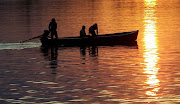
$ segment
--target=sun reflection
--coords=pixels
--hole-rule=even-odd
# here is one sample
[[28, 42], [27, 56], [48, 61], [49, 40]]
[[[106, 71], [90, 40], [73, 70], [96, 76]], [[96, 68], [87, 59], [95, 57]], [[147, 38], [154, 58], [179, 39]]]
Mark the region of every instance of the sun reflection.
[[151, 7], [155, 7], [156, 4], [157, 6], [156, 1], [157, 0], [144, 0], [145, 4], [147, 8]]
[[149, 85], [147, 88], [150, 88], [151, 90], [146, 92], [146, 95], [154, 96], [158, 95], [156, 93], [158, 92], [160, 88], [159, 87], [159, 82], [160, 82], [158, 78], [157, 77], [158, 72], [159, 68], [157, 66], [158, 58], [159, 60], [158, 53], [158, 48], [156, 36], [157, 35], [156, 22], [157, 19], [155, 15], [155, 7], [157, 4], [156, 5], [156, 0], [144, 0], [145, 6], [146, 7], [144, 11], [145, 16], [144, 17], [144, 26], [145, 24], [144, 33], [144, 37], [143, 42], [144, 40], [144, 45], [145, 51], [143, 57], [146, 59], [144, 59], [146, 67], [144, 73], [146, 73], [148, 78], [147, 77], [147, 81], [145, 83]]

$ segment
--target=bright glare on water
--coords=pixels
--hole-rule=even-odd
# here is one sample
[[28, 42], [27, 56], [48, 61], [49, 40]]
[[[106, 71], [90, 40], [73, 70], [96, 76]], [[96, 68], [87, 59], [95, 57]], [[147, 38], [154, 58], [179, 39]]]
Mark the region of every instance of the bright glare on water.
[[[96, 1], [88, 0], [0, 0], [0, 18], [1, 22], [0, 27], [0, 61], [1, 65], [0, 70], [0, 104], [7, 104], [11, 103], [22, 104], [69, 104], [73, 103], [78, 104], [137, 104], [144, 104], [148, 103], [155, 104], [175, 104], [180, 103], [180, 54], [180, 39], [179, 35], [180, 27], [180, 0], [100, 0]], [[138, 45], [132, 46], [121, 45], [113, 46], [76, 47], [42, 48], [40, 41], [36, 39], [23, 43], [20, 42], [42, 34], [44, 29], [48, 29], [49, 22], [52, 18], [56, 19], [58, 26], [57, 30], [59, 37], [78, 36], [81, 29], [82, 25], [86, 25], [86, 32], [88, 35], [88, 28], [95, 23], [98, 23], [99, 34], [115, 33], [120, 32], [125, 32], [135, 30], [139, 30], [137, 42]]]

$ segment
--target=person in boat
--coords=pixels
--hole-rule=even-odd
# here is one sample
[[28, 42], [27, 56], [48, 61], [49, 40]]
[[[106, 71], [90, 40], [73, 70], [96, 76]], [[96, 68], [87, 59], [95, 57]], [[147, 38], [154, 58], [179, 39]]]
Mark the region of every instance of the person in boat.
[[85, 27], [83, 24], [81, 31], [80, 29], [80, 37], [85, 37], [86, 36]]
[[[89, 32], [93, 37], [97, 35], [98, 35], [98, 27], [96, 23], [89, 28]], [[96, 29], [96, 33], [95, 31]]]
[[44, 47], [47, 42], [49, 37], [49, 33], [51, 33], [47, 30], [44, 30], [44, 32], [40, 37], [40, 41], [41, 39], [42, 47], [43, 45]]
[[57, 24], [55, 19], [53, 18], [49, 24], [49, 30], [51, 33], [51, 39], [53, 39], [54, 34], [56, 39], [58, 38], [58, 37], [56, 29], [57, 29]]

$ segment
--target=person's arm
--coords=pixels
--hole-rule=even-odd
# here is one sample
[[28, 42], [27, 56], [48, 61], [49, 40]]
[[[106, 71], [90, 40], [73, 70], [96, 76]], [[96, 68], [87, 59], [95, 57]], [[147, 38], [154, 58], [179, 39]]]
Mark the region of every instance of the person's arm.
[[49, 23], [49, 31], [51, 31], [51, 23]]
[[97, 33], [98, 36], [98, 26], [96, 31]]
[[57, 30], [57, 22], [55, 25], [55, 29]]

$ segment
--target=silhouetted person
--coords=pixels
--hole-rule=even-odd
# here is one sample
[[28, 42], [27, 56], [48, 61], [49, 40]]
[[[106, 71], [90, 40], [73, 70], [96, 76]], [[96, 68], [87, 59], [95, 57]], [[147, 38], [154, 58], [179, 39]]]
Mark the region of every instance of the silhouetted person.
[[80, 29], [80, 37], [85, 37], [86, 36], [85, 27], [83, 24], [81, 31]]
[[51, 39], [53, 39], [54, 34], [56, 39], [57, 37], [58, 39], [56, 28], [57, 30], [57, 24], [54, 18], [53, 18], [50, 23], [49, 26], [49, 30], [51, 33]]
[[[93, 37], [97, 35], [98, 35], [98, 27], [96, 23], [94, 25], [89, 28], [89, 32]], [[96, 34], [95, 32], [96, 29]]]
[[40, 38], [42, 45], [42, 46], [46, 46], [47, 42], [48, 42], [49, 32], [48, 30], [44, 30], [44, 32], [41, 36]]

